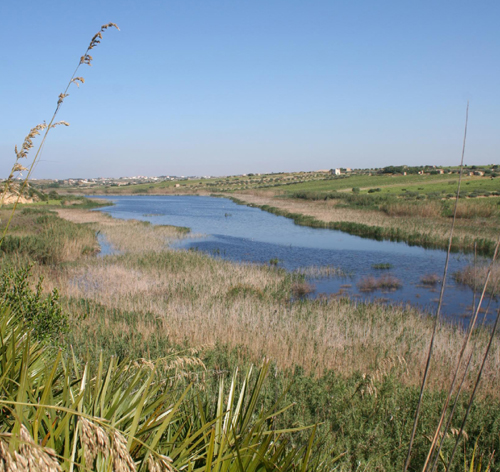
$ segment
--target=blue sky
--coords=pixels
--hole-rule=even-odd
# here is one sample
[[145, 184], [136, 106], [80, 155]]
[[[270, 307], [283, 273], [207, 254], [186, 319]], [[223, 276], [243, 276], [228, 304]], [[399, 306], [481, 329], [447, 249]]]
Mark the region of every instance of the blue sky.
[[6, 176], [14, 160], [14, 144], [21, 144], [30, 127], [50, 118], [57, 100], [94, 33], [103, 23], [116, 22], [122, 31], [107, 30], [100, 46], [93, 50], [93, 67], [82, 66], [79, 73], [86, 81], [81, 88], [72, 88], [57, 118], [72, 125], [52, 130], [34, 175], [39, 178], [150, 175], [209, 175], [326, 169], [334, 167], [376, 167], [401, 164], [457, 165], [460, 159], [466, 102], [470, 100], [469, 129], [465, 163], [470, 164], [500, 163], [500, 58], [500, 2], [437, 1], [230, 0], [54, 1], [36, 1], [0, 2], [0, 36], [3, 43], [0, 82], [0, 176]]

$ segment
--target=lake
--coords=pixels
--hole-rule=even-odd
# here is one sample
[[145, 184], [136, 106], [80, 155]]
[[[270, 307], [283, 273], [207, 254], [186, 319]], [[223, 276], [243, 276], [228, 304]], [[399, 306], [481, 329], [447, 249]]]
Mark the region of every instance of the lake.
[[[428, 249], [396, 242], [371, 240], [334, 230], [313, 228], [295, 225], [292, 220], [257, 209], [237, 204], [226, 198], [194, 196], [106, 196], [114, 205], [98, 209], [116, 218], [148, 221], [153, 224], [189, 227], [198, 237], [186, 239], [175, 246], [178, 250], [199, 250], [211, 255], [234, 261], [276, 265], [291, 271], [314, 266], [322, 267], [333, 266], [341, 270], [344, 275], [331, 277], [308, 277], [314, 291], [308, 296], [313, 297], [335, 294], [361, 300], [378, 301], [384, 303], [408, 303], [430, 313], [435, 313], [441, 284], [433, 286], [421, 284], [422, 277], [435, 274], [441, 279], [444, 267], [446, 255], [445, 251]], [[456, 322], [466, 323], [471, 313], [474, 295], [472, 290], [453, 281], [450, 274], [473, 262], [471, 255], [451, 254], [444, 301], [442, 309], [443, 316]], [[379, 278], [396, 278], [403, 285], [395, 290], [377, 290], [370, 292], [360, 290], [360, 285], [370, 277]], [[488, 313], [481, 315], [486, 323], [493, 322], [493, 315], [499, 304], [497, 300], [493, 299]], [[100, 240], [106, 250], [110, 250], [105, 241]], [[482, 306], [489, 305], [487, 299]], [[385, 270], [377, 267], [391, 267]]]

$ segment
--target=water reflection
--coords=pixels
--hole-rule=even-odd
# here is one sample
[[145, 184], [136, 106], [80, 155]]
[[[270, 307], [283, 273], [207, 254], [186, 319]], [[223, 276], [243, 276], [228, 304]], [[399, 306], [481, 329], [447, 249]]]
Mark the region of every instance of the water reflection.
[[[208, 235], [200, 238], [183, 240], [176, 247], [186, 249], [199, 250], [215, 256], [231, 260], [274, 265], [290, 270], [313, 266], [333, 266], [341, 270], [344, 276], [308, 277], [315, 290], [309, 297], [328, 296], [348, 296], [355, 299], [397, 303], [409, 303], [431, 313], [435, 312], [439, 295], [438, 286], [422, 282], [442, 275], [446, 255], [444, 251], [427, 249], [396, 242], [371, 240], [328, 229], [318, 229], [295, 225], [292, 220], [265, 212], [259, 209], [238, 205], [229, 200], [220, 198], [191, 196], [129, 196], [105, 197], [116, 205], [104, 209], [115, 218], [144, 220], [156, 224], [165, 224], [189, 227], [193, 232]], [[469, 288], [456, 284], [451, 277], [447, 282], [445, 300], [442, 310], [445, 316], [463, 323], [470, 315], [475, 294]], [[371, 278], [377, 284], [383, 277], [396, 279], [401, 285], [393, 288], [386, 286], [368, 292], [362, 283]], [[450, 258], [449, 275], [471, 262], [470, 256], [453, 253]], [[485, 322], [490, 322], [493, 318], [492, 312], [499, 306], [497, 300], [493, 300]]]

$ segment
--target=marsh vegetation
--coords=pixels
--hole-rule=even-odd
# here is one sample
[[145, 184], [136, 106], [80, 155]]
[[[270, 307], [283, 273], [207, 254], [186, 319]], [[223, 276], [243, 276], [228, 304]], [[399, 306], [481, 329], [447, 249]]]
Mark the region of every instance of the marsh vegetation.
[[[395, 471], [394, 464], [402, 464], [405, 451], [401, 438], [409, 434], [412, 412], [425, 362], [426, 347], [432, 330], [432, 319], [409, 307], [354, 302], [342, 297], [312, 300], [301, 298], [297, 290], [304, 282], [304, 273], [291, 273], [274, 266], [236, 263], [211, 257], [201, 252], [172, 250], [168, 244], [190, 236], [185, 230], [130, 220], [116, 220], [102, 213], [72, 208], [50, 208], [41, 212], [24, 211], [17, 214], [12, 224], [18, 235], [27, 238], [45, 225], [49, 216], [53, 231], [78, 239], [57, 265], [28, 253], [4, 252], [1, 266], [20, 267], [27, 263], [35, 263], [31, 270], [32, 284], [43, 277], [43, 289], [48, 295], [57, 287], [61, 306], [71, 328], [51, 338], [51, 343], [87, 362], [90, 368], [99, 368], [100, 355], [104, 363], [116, 356], [120, 359], [142, 359], [146, 363], [167, 357], [171, 377], [181, 384], [192, 381], [208, 406], [218, 390], [221, 377], [230, 379], [234, 369], [260, 363], [264, 355], [271, 359], [272, 375], [261, 385], [262, 405], [269, 408], [290, 382], [287, 400], [296, 404], [275, 422], [277, 428], [288, 428], [320, 422], [317, 432], [321, 438], [315, 453], [325, 466], [339, 455], [344, 454], [336, 463], [343, 470], [352, 470], [353, 463]], [[436, 420], [437, 408], [443, 398], [442, 385], [451, 380], [452, 367], [463, 340], [463, 330], [458, 326], [443, 324], [439, 326], [425, 410], [415, 448], [415, 465], [423, 462], [427, 448], [424, 431]], [[469, 450], [477, 439], [484, 452], [499, 446], [498, 415], [500, 411], [498, 349], [497, 342], [483, 376], [479, 400], [467, 429]], [[88, 243], [86, 235], [101, 232], [121, 254], [96, 258], [91, 251], [82, 250]], [[488, 329], [478, 329], [466, 354], [471, 356], [471, 372], [479, 367], [481, 349], [488, 341]], [[302, 432], [294, 440], [307, 445], [308, 433]], [[470, 373], [465, 380], [465, 390], [472, 388], [473, 377]]]

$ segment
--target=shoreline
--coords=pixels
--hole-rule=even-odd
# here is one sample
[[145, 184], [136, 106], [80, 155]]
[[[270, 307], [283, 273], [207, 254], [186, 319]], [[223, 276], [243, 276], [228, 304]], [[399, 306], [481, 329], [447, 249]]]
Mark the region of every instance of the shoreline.
[[[411, 246], [416, 246], [428, 249], [448, 250], [449, 234], [444, 233], [452, 222], [441, 221], [440, 226], [447, 223], [445, 230], [440, 227], [439, 231], [427, 222], [427, 226], [419, 225], [422, 221], [417, 221], [409, 228], [404, 227], [410, 218], [395, 219], [372, 211], [354, 210], [345, 210], [350, 213], [349, 217], [344, 219], [336, 217], [335, 221], [326, 221], [315, 213], [319, 213], [312, 203], [298, 202], [291, 198], [283, 199], [276, 198], [276, 195], [227, 194], [198, 192], [194, 193], [181, 193], [177, 192], [157, 194], [131, 194], [101, 195], [110, 198], [123, 196], [132, 197], [177, 196], [199, 196], [221, 198], [226, 198], [238, 204], [260, 209], [276, 215], [291, 219], [298, 225], [317, 228], [337, 230], [353, 235], [369, 239], [381, 241], [403, 242]], [[476, 252], [480, 255], [489, 257], [494, 255], [495, 241], [491, 239], [474, 237], [470, 234], [458, 234], [461, 228], [456, 228], [452, 241], [451, 252], [469, 254]], [[97, 195], [85, 195], [86, 198], [91, 199]], [[298, 207], [298, 211], [291, 211], [292, 207]], [[368, 225], [364, 220], [372, 220]], [[328, 211], [332, 211], [332, 207], [328, 207]]]

